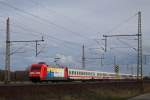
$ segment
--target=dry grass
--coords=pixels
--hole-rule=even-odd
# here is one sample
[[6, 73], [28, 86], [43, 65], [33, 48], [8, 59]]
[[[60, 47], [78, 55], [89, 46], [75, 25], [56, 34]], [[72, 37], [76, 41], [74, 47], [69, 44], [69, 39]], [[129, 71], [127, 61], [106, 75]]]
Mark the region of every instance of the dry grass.
[[[83, 86], [79, 85], [58, 85], [54, 86], [44, 86], [26, 87], [20, 87], [12, 88], [2, 87], [0, 89], [0, 100], [126, 100], [127, 98], [135, 96], [140, 94], [141, 92], [139, 88], [139, 86], [135, 87], [131, 88], [133, 87], [116, 86], [106, 85], [100, 86], [92, 85], [88, 86], [84, 85]], [[147, 83], [143, 85], [144, 87], [144, 93], [150, 92], [150, 84], [148, 83]]]

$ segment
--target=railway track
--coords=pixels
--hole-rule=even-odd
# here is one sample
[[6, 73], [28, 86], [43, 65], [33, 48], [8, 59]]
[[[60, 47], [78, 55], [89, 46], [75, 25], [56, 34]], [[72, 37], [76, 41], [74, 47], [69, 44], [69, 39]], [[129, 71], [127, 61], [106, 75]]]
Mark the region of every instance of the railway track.
[[[57, 98], [53, 100], [62, 100], [59, 98], [62, 98], [67, 95], [68, 96], [76, 97], [79, 98], [83, 96], [81, 95], [92, 95], [91, 98], [94, 98], [96, 94], [98, 97], [100, 93], [112, 93], [115, 91], [118, 95], [119, 91], [124, 93], [125, 94], [129, 92], [127, 91], [140, 91], [141, 87], [141, 82], [133, 81], [97, 81], [92, 82], [59, 82], [51, 83], [53, 82], [45, 83], [47, 82], [41, 83], [36, 83], [36, 84], [29, 82], [18, 82], [14, 83], [12, 82], [9, 84], [0, 83], [0, 97], [10, 100], [21, 100], [17, 98], [32, 98], [32, 96], [33, 94], [33, 97], [37, 97], [39, 94], [44, 100], [45, 96], [46, 96], [50, 98]], [[24, 100], [28, 100], [26, 99], [21, 99]], [[14, 98], [16, 99], [12, 99], [12, 97]], [[84, 99], [87, 100], [89, 99]]]
[[[4, 82], [0, 82], [0, 87], [4, 87], [2, 86], [6, 87], [10, 87], [9, 86], [11, 87], [16, 86], [20, 87], [27, 86], [50, 86], [65, 85], [105, 85], [120, 86], [130, 86], [134, 85], [133, 86], [137, 84], [138, 85], [142, 83], [140, 81], [118, 81], [114, 80], [116, 81], [97, 81], [83, 82], [79, 81], [71, 82], [47, 82], [37, 83], [33, 83], [29, 81], [23, 82], [11, 82], [8, 84], [4, 84]], [[144, 81], [143, 83], [150, 83], [150, 81]]]

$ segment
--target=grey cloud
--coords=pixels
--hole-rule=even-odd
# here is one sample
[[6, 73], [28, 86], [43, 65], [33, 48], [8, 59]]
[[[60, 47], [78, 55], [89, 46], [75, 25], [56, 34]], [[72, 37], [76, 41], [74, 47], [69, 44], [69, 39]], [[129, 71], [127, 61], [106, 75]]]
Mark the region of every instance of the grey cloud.
[[[47, 61], [47, 60], [43, 58], [47, 56], [52, 57], [59, 53], [64, 55], [68, 55], [72, 56], [75, 60], [77, 59], [79, 60], [79, 61], [74, 63], [76, 65], [81, 65], [80, 61], [79, 59], [81, 56], [81, 46], [83, 43], [87, 45], [87, 49], [93, 47], [97, 47], [96, 41], [90, 40], [96, 38], [99, 31], [100, 36], [97, 38], [102, 39], [103, 34], [137, 34], [137, 16], [127, 23], [110, 33], [106, 33], [112, 29], [121, 22], [122, 22], [139, 11], [139, 8], [142, 12], [142, 28], [144, 48], [144, 53], [149, 53], [150, 48], [149, 47], [149, 21], [150, 13], [149, 15], [150, 4], [150, 0], [43, 0], [45, 1], [39, 0], [0, 0], [10, 4], [16, 7], [24, 10], [40, 17], [49, 21], [49, 22], [45, 22], [39, 20], [33, 17], [22, 12], [20, 12], [1, 4], [0, 9], [1, 13], [0, 15], [5, 17], [10, 16], [11, 22], [11, 40], [25, 40], [40, 39], [41, 35], [43, 35], [39, 33], [44, 33], [46, 41], [44, 45], [46, 45], [46, 49], [39, 55], [39, 58], [34, 57], [28, 58], [32, 55], [34, 56], [35, 45], [31, 43], [30, 47], [26, 48], [27, 52], [24, 54], [19, 54], [13, 55], [12, 66], [19, 66], [23, 66], [32, 63], [32, 59], [35, 60], [35, 59], [42, 60], [42, 58]], [[107, 54], [103, 52], [103, 50], [99, 53], [104, 53], [107, 57], [105, 63], [110, 62], [108, 63], [113, 63], [111, 58], [116, 54], [121, 59], [119, 62], [130, 57], [126, 53], [130, 52], [131, 54], [136, 55], [135, 51], [127, 49], [122, 50], [121, 48], [117, 50], [111, 51]], [[114, 46], [125, 46], [118, 42], [120, 41], [116, 41], [109, 39], [109, 49]], [[54, 25], [48, 23], [53, 22], [56, 24], [78, 33], [84, 37], [82, 37], [77, 34], [72, 33]], [[135, 63], [136, 57], [130, 58], [125, 63]], [[132, 41], [124, 40], [133, 46], [137, 47], [137, 44]], [[4, 40], [5, 35], [0, 31], [0, 36], [1, 34], [0, 40]], [[0, 24], [0, 28], [5, 31], [5, 23]], [[24, 30], [17, 26], [21, 26], [25, 28]], [[103, 43], [101, 43], [100, 47], [104, 47]], [[98, 66], [97, 62], [94, 66]], [[72, 42], [67, 44], [67, 41]], [[92, 66], [92, 64], [89, 63], [89, 66]], [[23, 57], [27, 58], [25, 61]], [[50, 36], [56, 37], [56, 39]], [[89, 56], [93, 56], [90, 53]], [[15, 60], [19, 58], [19, 61]], [[31, 31], [35, 31], [31, 33]], [[11, 47], [15, 48], [14, 46]], [[102, 42], [104, 41], [99, 41]]]

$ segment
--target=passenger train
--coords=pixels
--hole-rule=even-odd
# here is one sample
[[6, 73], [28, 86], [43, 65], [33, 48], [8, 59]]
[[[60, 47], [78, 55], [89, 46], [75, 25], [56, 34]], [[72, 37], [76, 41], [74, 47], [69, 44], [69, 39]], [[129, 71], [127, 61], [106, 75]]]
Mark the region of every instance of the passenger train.
[[63, 68], [58, 67], [54, 67], [49, 65], [47, 65], [44, 63], [38, 63], [36, 64], [32, 64], [29, 70], [29, 79], [33, 82], [51, 81], [75, 81], [80, 80], [80, 81], [97, 80], [107, 80], [116, 79], [114, 80], [123, 79], [136, 79], [136, 76], [135, 75], [127, 74], [119, 74], [106, 72], [94, 71], [79, 69], [74, 69], [66, 67], [61, 67]]

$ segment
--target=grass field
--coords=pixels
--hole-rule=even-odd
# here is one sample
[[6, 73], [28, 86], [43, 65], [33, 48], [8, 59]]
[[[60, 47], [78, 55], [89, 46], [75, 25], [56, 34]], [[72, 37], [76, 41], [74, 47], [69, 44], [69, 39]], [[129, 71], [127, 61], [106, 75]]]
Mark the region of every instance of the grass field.
[[1, 87], [0, 90], [0, 100], [126, 100], [131, 97], [133, 97], [140, 94], [150, 92], [150, 83], [145, 83], [143, 86], [143, 91], [141, 91], [140, 87], [135, 85], [134, 87], [128, 87], [119, 85], [115, 86], [109, 85], [97, 85], [96, 87], [95, 83], [93, 86], [92, 84], [87, 86], [88, 85], [61, 85], [51, 86], [47, 86], [21, 87], [11, 87], [13, 88], [7, 87]]

